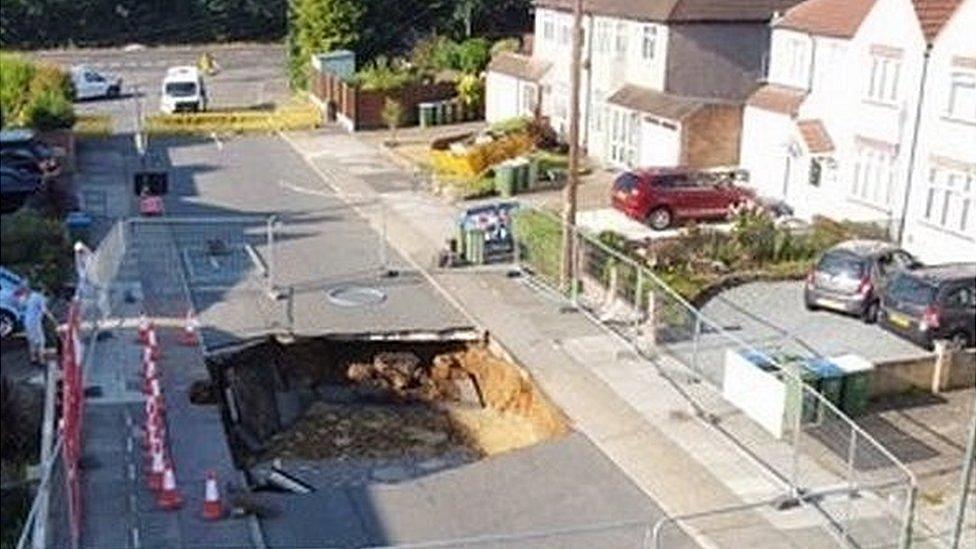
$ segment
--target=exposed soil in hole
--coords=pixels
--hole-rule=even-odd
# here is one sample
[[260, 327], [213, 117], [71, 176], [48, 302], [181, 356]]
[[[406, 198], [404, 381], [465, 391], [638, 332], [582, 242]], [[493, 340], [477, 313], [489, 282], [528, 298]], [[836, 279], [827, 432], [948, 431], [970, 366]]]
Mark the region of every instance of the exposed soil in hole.
[[565, 433], [568, 428], [562, 414], [552, 405], [522, 368], [489, 352], [486, 345], [460, 342], [357, 342], [311, 339], [284, 345], [270, 340], [211, 363], [222, 391], [233, 395], [231, 407], [224, 406], [234, 449], [240, 463], [253, 466], [271, 459], [384, 464], [405, 460], [421, 467], [432, 459], [456, 464], [525, 446]]

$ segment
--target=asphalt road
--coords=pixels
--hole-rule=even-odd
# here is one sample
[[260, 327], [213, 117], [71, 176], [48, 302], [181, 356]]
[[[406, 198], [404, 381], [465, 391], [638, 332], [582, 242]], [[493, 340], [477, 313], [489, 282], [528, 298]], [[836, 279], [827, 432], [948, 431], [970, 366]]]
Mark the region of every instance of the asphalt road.
[[167, 68], [179, 65], [194, 65], [201, 54], [209, 50], [221, 68], [217, 75], [206, 77], [211, 108], [236, 107], [248, 107], [277, 102], [289, 96], [285, 67], [285, 47], [279, 44], [242, 44], [237, 45], [216, 45], [152, 47], [130, 50], [116, 48], [38, 51], [31, 54], [36, 58], [68, 67], [75, 65], [87, 65], [107, 75], [121, 76], [123, 80], [123, 94], [120, 98], [82, 101], [76, 104], [76, 111], [83, 114], [107, 114], [112, 115], [115, 133], [130, 133], [134, 131], [138, 112], [153, 113], [159, 110], [159, 88]]

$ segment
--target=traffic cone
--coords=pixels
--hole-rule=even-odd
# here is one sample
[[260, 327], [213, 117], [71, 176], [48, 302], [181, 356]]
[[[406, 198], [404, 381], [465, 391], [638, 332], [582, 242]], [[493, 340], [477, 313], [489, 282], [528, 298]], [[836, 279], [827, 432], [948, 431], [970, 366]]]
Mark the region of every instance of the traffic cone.
[[207, 520], [219, 520], [223, 514], [222, 503], [220, 499], [219, 491], [215, 472], [211, 470], [207, 472], [205, 483], [205, 497], [203, 507], [203, 518]]
[[149, 333], [152, 329], [152, 324], [144, 311], [140, 313], [138, 328], [138, 341], [143, 344], [148, 343]]
[[193, 313], [192, 309], [188, 309], [185, 319], [184, 327], [180, 337], [180, 344], [187, 346], [195, 346], [199, 345], [199, 339], [197, 333], [199, 323]]
[[175, 477], [172, 467], [167, 465], [162, 478], [162, 485], [157, 497], [157, 503], [162, 509], [171, 510], [178, 509], [182, 504], [182, 497], [178, 491], [176, 484]]
[[152, 449], [151, 462], [147, 480], [148, 487], [153, 491], [162, 489], [163, 478], [166, 468], [162, 447], [160, 445]]

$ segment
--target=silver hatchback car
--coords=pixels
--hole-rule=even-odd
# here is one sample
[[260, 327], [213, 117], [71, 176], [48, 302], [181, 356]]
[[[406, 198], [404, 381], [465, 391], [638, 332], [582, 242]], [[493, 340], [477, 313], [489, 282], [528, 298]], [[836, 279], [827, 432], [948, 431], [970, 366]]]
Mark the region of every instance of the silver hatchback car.
[[823, 253], [807, 277], [804, 289], [805, 306], [809, 310], [826, 309], [860, 317], [865, 323], [872, 323], [877, 320], [880, 303], [880, 291], [891, 276], [902, 270], [915, 268], [921, 265], [912, 255], [890, 243], [874, 240], [849, 240], [836, 245]]

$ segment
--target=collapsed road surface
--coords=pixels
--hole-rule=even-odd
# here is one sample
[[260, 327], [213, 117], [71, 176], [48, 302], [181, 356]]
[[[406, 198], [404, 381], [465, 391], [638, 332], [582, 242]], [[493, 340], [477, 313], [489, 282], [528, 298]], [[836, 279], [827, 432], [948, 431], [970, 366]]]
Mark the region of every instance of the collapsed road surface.
[[[468, 317], [445, 300], [416, 268], [383, 245], [381, 217], [368, 205], [335, 196], [285, 143], [271, 136], [215, 141], [203, 139], [166, 139], [153, 142], [154, 153], [171, 175], [171, 193], [166, 199], [167, 219], [136, 224], [159, 241], [139, 251], [141, 279], [151, 280], [155, 274], [182, 286], [204, 327], [202, 334], [206, 355], [233, 353], [273, 334], [284, 344], [306, 337], [328, 337], [335, 340], [404, 342], [415, 341], [469, 343], [482, 337]], [[315, 546], [354, 546], [468, 539], [474, 536], [542, 534], [546, 546], [617, 546], [641, 543], [662, 511], [585, 438], [573, 432], [483, 459], [462, 458], [411, 476], [394, 469], [372, 475], [363, 482], [331, 484], [312, 474], [301, 480], [309, 493], [263, 493], [257, 513], [265, 543], [274, 547]], [[594, 531], [570, 536], [553, 532], [583, 527]], [[443, 436], [428, 429], [418, 437], [432, 440]], [[182, 225], [175, 219], [191, 215], [198, 221]], [[274, 244], [269, 247], [266, 230], [271, 220]]]

